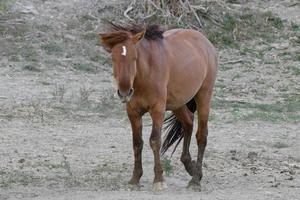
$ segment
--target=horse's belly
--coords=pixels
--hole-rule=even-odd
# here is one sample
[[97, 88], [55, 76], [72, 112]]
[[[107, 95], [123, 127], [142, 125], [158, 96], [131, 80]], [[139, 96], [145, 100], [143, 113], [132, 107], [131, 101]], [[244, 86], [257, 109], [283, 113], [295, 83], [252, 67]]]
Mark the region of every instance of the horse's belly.
[[183, 92], [172, 92], [168, 93], [166, 107], [167, 110], [175, 110], [181, 107], [186, 104], [190, 100], [194, 97], [199, 89], [199, 87], [191, 90], [189, 87], [189, 89], [190, 91], [182, 93]]
[[202, 84], [206, 73], [205, 68], [201, 67], [200, 62], [193, 62], [188, 65], [175, 67], [171, 69], [168, 87], [167, 90], [167, 110], [174, 110], [181, 107], [194, 97], [201, 87]]

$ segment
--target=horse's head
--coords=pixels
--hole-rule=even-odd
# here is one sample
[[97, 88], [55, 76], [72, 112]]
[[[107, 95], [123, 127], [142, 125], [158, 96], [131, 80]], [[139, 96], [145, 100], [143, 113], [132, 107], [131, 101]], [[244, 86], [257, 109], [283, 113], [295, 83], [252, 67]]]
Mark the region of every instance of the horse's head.
[[112, 57], [113, 65], [113, 71], [114, 77], [116, 81], [118, 89], [117, 91], [118, 95], [123, 102], [128, 102], [134, 93], [133, 84], [137, 71], [136, 63], [137, 59], [137, 55], [136, 44], [143, 38], [145, 31], [142, 31], [133, 35], [131, 32], [125, 31], [114, 31], [114, 32], [102, 34], [103, 33], [99, 33], [100, 41], [107, 51], [111, 53]]

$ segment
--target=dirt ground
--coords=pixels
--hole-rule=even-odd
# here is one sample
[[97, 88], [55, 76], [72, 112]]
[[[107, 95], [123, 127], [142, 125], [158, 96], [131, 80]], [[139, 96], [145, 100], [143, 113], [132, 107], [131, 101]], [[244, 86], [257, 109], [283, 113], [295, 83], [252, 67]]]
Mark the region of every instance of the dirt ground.
[[[224, 199], [300, 200], [300, 29], [300, 5], [298, 1], [287, 0], [255, 1], [246, 1], [242, 4], [226, 4], [232, 9], [243, 7], [265, 11], [270, 11], [282, 19], [284, 28], [277, 33], [277, 38], [263, 40], [256, 38], [241, 44], [238, 48], [219, 47], [220, 66], [209, 125], [209, 138], [204, 160], [204, 173], [201, 192], [190, 191], [186, 187], [190, 178], [180, 161], [181, 148], [180, 146], [171, 158], [169, 153], [164, 157], [168, 189], [158, 194], [152, 192], [153, 170], [153, 156], [148, 142], [151, 124], [149, 116], [145, 116], [143, 135], [144, 140], [143, 161], [144, 174], [141, 180], [142, 188], [132, 189], [127, 184], [132, 172], [133, 160], [131, 132], [124, 108], [115, 96], [114, 83], [110, 66], [109, 55], [99, 46], [95, 33], [104, 30], [100, 19], [118, 12], [128, 5], [128, 1], [64, 0], [17, 0], [1, 2], [0, 36], [0, 196], [0, 200], [27, 199], [70, 199], [74, 200], [89, 199]], [[191, 153], [195, 158], [197, 148], [194, 139], [191, 146]]]

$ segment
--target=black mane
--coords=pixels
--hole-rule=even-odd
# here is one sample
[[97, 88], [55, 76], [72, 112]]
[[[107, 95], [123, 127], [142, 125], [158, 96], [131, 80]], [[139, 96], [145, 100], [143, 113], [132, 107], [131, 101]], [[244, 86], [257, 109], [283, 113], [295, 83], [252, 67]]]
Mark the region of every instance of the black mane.
[[146, 27], [142, 25], [135, 24], [123, 25], [115, 24], [109, 21], [106, 22], [110, 25], [111, 32], [112, 31], [124, 31], [129, 32], [133, 34], [136, 34], [146, 29], [146, 31], [144, 37], [145, 39], [150, 40], [159, 40], [163, 39], [163, 35], [164, 31], [159, 25], [147, 25]]

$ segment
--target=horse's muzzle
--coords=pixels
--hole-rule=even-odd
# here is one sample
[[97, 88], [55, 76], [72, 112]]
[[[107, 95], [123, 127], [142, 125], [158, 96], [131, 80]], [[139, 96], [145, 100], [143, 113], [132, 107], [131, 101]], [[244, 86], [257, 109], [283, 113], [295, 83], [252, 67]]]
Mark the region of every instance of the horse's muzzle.
[[121, 90], [117, 90], [117, 93], [123, 104], [124, 103], [125, 103], [129, 101], [132, 96], [134, 92], [134, 89], [132, 88], [130, 89], [126, 92], [125, 93], [120, 91]]

